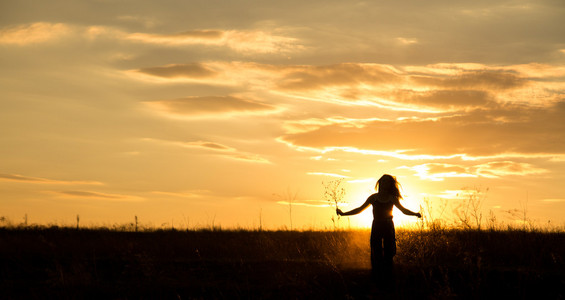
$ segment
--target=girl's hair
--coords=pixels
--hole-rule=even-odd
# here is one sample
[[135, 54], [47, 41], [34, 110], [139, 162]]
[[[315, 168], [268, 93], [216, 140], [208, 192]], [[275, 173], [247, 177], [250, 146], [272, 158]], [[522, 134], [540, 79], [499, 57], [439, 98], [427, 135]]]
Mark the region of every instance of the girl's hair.
[[397, 199], [401, 199], [402, 197], [400, 193], [399, 186], [399, 184], [395, 177], [387, 174], [384, 174], [377, 182], [375, 188], [379, 194], [387, 194], [395, 196]]

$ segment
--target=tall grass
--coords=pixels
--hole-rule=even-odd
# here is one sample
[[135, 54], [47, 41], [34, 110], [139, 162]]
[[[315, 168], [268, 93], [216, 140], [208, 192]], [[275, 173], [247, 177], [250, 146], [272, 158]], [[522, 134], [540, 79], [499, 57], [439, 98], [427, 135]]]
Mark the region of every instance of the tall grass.
[[[14, 227], [0, 229], [0, 287], [8, 298], [46, 298], [41, 296], [50, 295], [54, 298], [80, 298], [93, 291], [94, 297], [127, 298], [151, 298], [158, 295], [162, 298], [273, 298], [277, 296], [295, 298], [367, 298], [375, 292], [369, 274], [370, 265], [369, 230], [302, 231], [224, 230], [217, 228], [190, 230], [155, 229], [135, 232], [133, 228], [127, 231], [99, 228]], [[540, 293], [556, 298], [565, 296], [561, 288], [565, 278], [565, 233], [530, 230], [491, 230], [436, 228], [430, 229], [397, 229], [396, 282], [395, 295], [401, 298], [493, 298], [501, 295], [522, 298], [532, 297]]]
[[[474, 230], [486, 230], [495, 231], [506, 230], [513, 231], [517, 230], [537, 232], [543, 231], [548, 232], [554, 232], [565, 231], [565, 224], [554, 224], [549, 221], [543, 224], [531, 219], [528, 211], [527, 200], [519, 202], [520, 209], [510, 209], [501, 211], [502, 214], [495, 214], [492, 209], [487, 212], [483, 206], [487, 196], [488, 189], [475, 188], [465, 188], [459, 199], [449, 201], [441, 198], [433, 200], [427, 197], [424, 198], [420, 207], [423, 217], [418, 224], [410, 229], [442, 230], [451, 229]], [[502, 220], [502, 217], [506, 217], [507, 221]]]

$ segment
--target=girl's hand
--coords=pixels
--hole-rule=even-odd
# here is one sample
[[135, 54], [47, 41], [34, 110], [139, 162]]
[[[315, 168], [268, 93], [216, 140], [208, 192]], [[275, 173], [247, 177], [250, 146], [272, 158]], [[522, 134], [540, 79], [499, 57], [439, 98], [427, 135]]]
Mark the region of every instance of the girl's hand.
[[339, 208], [336, 208], [336, 214], [340, 216], [344, 214], [343, 213]]
[[419, 217], [417, 218], [422, 218], [421, 212], [420, 214], [418, 211], [418, 214], [417, 212], [415, 216]]

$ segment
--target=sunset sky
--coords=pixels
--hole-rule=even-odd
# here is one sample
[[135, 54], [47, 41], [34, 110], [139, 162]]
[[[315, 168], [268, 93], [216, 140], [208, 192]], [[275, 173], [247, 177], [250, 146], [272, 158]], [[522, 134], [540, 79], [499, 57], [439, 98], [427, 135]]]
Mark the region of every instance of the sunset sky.
[[[145, 226], [205, 227], [288, 228], [291, 216], [294, 228], [325, 228], [331, 225], [332, 210], [323, 198], [324, 182], [341, 178], [346, 191], [344, 211], [362, 204], [382, 174], [394, 174], [402, 185], [405, 207], [417, 211], [426, 198], [437, 208], [446, 203], [445, 219], [473, 191], [479, 191], [485, 220], [491, 214], [503, 223], [517, 223], [516, 210], [527, 210], [527, 218], [540, 224], [565, 225], [565, 2], [560, 0], [486, 1], [188, 1], [106, 0], [54, 1], [2, 0], [0, 4], [0, 215], [14, 224], [22, 223], [27, 213], [29, 224], [74, 224], [78, 214], [82, 225], [110, 225], [132, 222], [136, 215]], [[370, 211], [341, 221], [342, 225], [369, 226]], [[400, 225], [416, 221], [396, 211], [395, 218]]]

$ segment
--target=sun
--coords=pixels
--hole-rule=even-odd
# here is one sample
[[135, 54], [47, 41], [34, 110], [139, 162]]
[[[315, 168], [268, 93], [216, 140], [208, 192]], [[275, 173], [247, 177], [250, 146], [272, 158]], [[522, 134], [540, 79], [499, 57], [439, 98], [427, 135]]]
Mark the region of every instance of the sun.
[[373, 220], [373, 217], [372, 208], [370, 207], [365, 210], [365, 211], [360, 214], [359, 213], [358, 223], [357, 227], [364, 229], [371, 228]]
[[[367, 186], [367, 184], [358, 183], [356, 184], [351, 184], [348, 188], [348, 193], [346, 194], [344, 208], [343, 206], [342, 210], [347, 211], [351, 210], [360, 206], [366, 201], [369, 196], [375, 192], [374, 190]], [[373, 208], [369, 207], [364, 211], [357, 215], [348, 217], [349, 219], [348, 223], [353, 227], [363, 229], [371, 228], [372, 222], [373, 220], [372, 209]]]
[[[403, 198], [399, 201], [404, 207], [414, 212], [419, 212], [421, 204], [420, 194], [415, 192], [415, 190], [411, 189], [409, 185], [405, 185], [407, 186], [403, 186], [401, 191]], [[405, 215], [399, 210], [395, 207], [393, 210], [393, 214], [396, 227], [409, 227], [414, 225], [418, 222], [418, 218], [411, 216]]]

